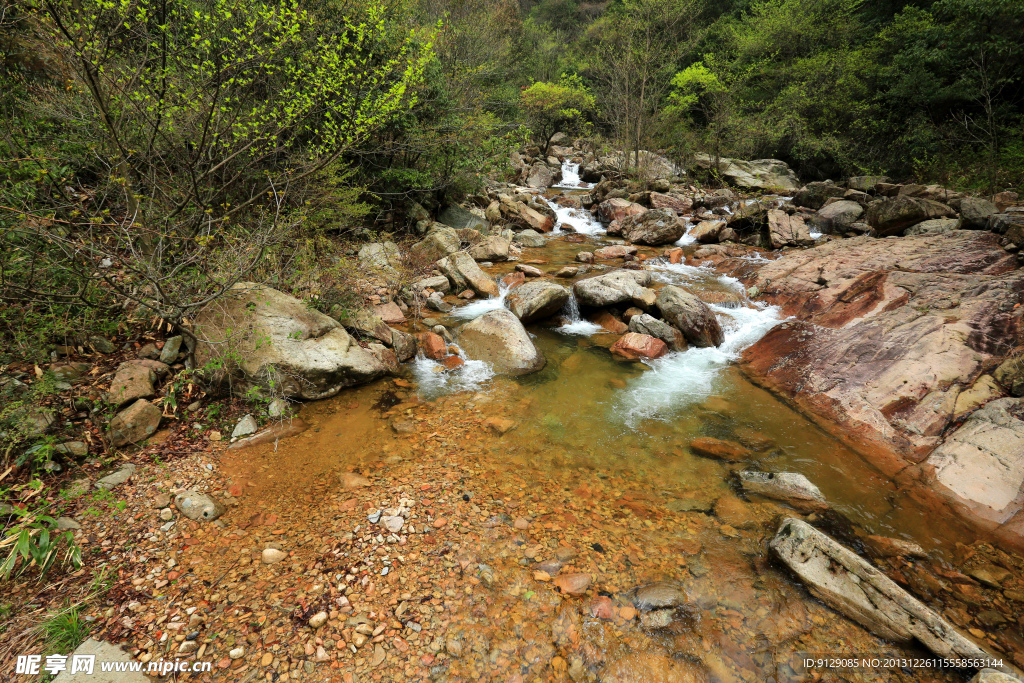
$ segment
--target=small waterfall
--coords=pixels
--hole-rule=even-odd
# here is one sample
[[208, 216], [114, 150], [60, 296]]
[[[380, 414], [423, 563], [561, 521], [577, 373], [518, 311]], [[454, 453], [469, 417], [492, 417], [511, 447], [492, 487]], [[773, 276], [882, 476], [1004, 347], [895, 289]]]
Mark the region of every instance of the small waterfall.
[[574, 163], [568, 159], [562, 162], [561, 168], [562, 176], [561, 181], [552, 187], [558, 188], [577, 189], [588, 189], [595, 186], [591, 183], [582, 182], [579, 175], [580, 164]]
[[604, 330], [601, 326], [583, 319], [576, 299], [574, 294], [570, 289], [570, 296], [560, 313], [570, 321], [555, 329], [561, 333], [582, 336], [588, 336]]
[[499, 283], [499, 296], [482, 299], [475, 299], [465, 305], [457, 307], [452, 311], [451, 315], [462, 320], [471, 320], [476, 318], [483, 314], [496, 309], [504, 308], [506, 297], [510, 290], [508, 286]]
[[605, 229], [597, 219], [588, 211], [584, 209], [578, 209], [562, 206], [545, 197], [542, 198], [556, 214], [557, 221], [555, 231], [560, 231], [563, 224], [571, 226], [577, 233], [588, 235], [605, 234]]

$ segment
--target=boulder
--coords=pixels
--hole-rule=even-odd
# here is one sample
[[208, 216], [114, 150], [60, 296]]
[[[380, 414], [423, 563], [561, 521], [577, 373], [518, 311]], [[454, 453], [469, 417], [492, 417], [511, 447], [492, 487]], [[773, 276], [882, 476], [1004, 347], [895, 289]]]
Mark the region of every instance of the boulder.
[[821, 208], [817, 213], [812, 223], [826, 234], [843, 234], [848, 231], [853, 223], [860, 221], [865, 212], [864, 207], [855, 201], [841, 200], [829, 204]]
[[386, 303], [373, 306], [373, 314], [388, 325], [405, 323], [406, 319], [400, 307], [391, 300]]
[[412, 359], [416, 354], [417, 347], [415, 337], [411, 334], [391, 328], [392, 339], [391, 346], [395, 353], [399, 362], [405, 362]]
[[237, 284], [223, 297], [206, 306], [195, 319], [195, 331], [199, 341], [195, 354], [199, 366], [220, 364], [226, 379], [256, 386], [270, 386], [288, 398], [319, 399], [332, 396], [343, 388], [368, 382], [384, 374], [386, 368], [373, 354], [359, 346], [337, 321], [312, 309], [300, 300], [269, 287], [244, 282]]
[[542, 189], [550, 187], [556, 183], [561, 177], [561, 172], [555, 170], [543, 163], [537, 162], [525, 173], [525, 185], [531, 188]]
[[666, 343], [662, 340], [646, 334], [630, 332], [625, 334], [610, 347], [611, 353], [630, 360], [647, 359], [655, 359], [665, 355], [668, 349]]
[[424, 332], [417, 335], [419, 349], [427, 359], [440, 360], [447, 355], [447, 344], [443, 337], [433, 332]]
[[545, 214], [521, 202], [514, 203], [514, 209], [509, 211], [509, 220], [515, 224], [544, 233], [550, 232], [554, 229], [556, 222], [554, 217]]
[[632, 332], [652, 336], [666, 343], [669, 349], [673, 351], [685, 351], [688, 347], [685, 338], [680, 331], [663, 321], [659, 320], [648, 314], [641, 314], [630, 317], [628, 329]]
[[[733, 185], [741, 188], [780, 191], [795, 190], [800, 187], [797, 176], [784, 161], [773, 159], [764, 159], [748, 161], [720, 157], [716, 171]], [[715, 165], [713, 158], [703, 154], [696, 154], [695, 159], [697, 168], [713, 169]]]
[[524, 323], [531, 322], [551, 316], [560, 311], [572, 295], [566, 287], [547, 281], [534, 281], [522, 284], [511, 291], [505, 299], [510, 311]]
[[796, 206], [819, 210], [824, 206], [827, 200], [833, 197], [841, 197], [845, 194], [846, 190], [842, 187], [835, 184], [831, 181], [817, 181], [812, 182], [801, 188], [793, 195], [792, 203]]
[[487, 361], [498, 374], [525, 375], [542, 369], [545, 363], [544, 357], [536, 347], [520, 320], [508, 309], [497, 309], [486, 313], [464, 325], [458, 333], [458, 342], [469, 359]]
[[717, 243], [719, 240], [721, 232], [727, 227], [727, 222], [722, 220], [706, 220], [699, 223], [693, 228], [690, 234], [697, 241], [702, 244]]
[[905, 236], [921, 235], [926, 234], [940, 234], [947, 233], [953, 230], [958, 229], [959, 223], [957, 219], [941, 218], [939, 219], [927, 220], [907, 228], [904, 232]]
[[658, 192], [650, 192], [650, 204], [653, 209], [665, 209], [673, 211], [677, 214], [685, 214], [690, 212], [693, 207], [693, 200], [689, 197], [680, 197]]
[[415, 261], [422, 264], [432, 263], [446, 256], [459, 250], [461, 243], [459, 236], [455, 229], [439, 223], [434, 223], [424, 239], [410, 247], [410, 254]]
[[814, 245], [814, 239], [810, 237], [810, 230], [800, 215], [790, 215], [780, 210], [769, 210], [767, 214], [769, 242], [772, 248], [777, 249], [788, 246], [810, 246]]
[[628, 326], [613, 314], [606, 310], [598, 310], [588, 316], [588, 320], [593, 323], [600, 326], [608, 332], [614, 334], [625, 334], [628, 330]]
[[940, 218], [950, 217], [955, 215], [950, 207], [935, 201], [901, 194], [893, 198], [882, 199], [868, 207], [867, 221], [880, 237], [902, 234], [905, 229], [924, 221]]
[[600, 308], [626, 302], [645, 308], [650, 308], [655, 302], [658, 293], [646, 287], [651, 283], [651, 274], [646, 271], [617, 270], [576, 282], [572, 288], [579, 305], [595, 308]]
[[[390, 346], [393, 338], [392, 330], [378, 314], [366, 309], [358, 309], [353, 311], [343, 310], [345, 316], [337, 320], [347, 329], [361, 336], [376, 339]], [[447, 279], [442, 277], [442, 278], [447, 286]]]
[[1017, 546], [1024, 531], [1024, 398], [1003, 398], [991, 401], [975, 412], [938, 447], [929, 456], [925, 464], [934, 472], [929, 481], [937, 491], [982, 527], [1018, 537]]
[[1021, 322], [1011, 311], [1014, 303], [1024, 303], [1024, 272], [1017, 270], [1016, 258], [1000, 246], [1000, 237], [987, 231], [957, 231], [881, 240], [865, 236], [829, 242], [812, 249], [790, 252], [744, 277], [744, 285], [756, 288], [763, 300], [781, 307], [781, 316], [796, 318], [777, 325], [744, 351], [741, 367], [747, 376], [815, 416], [821, 425], [870, 458], [874, 465], [890, 476], [924, 459], [952, 423], [957, 396], [972, 385], [987, 367], [997, 365], [1018, 343]]
[[108, 427], [108, 436], [111, 446], [116, 447], [139, 442], [151, 436], [156, 432], [161, 420], [161, 412], [159, 408], [144, 399], [140, 399], [116, 415], [111, 421]]
[[989, 216], [999, 213], [995, 204], [985, 199], [974, 197], [963, 197], [960, 202], [960, 229], [973, 229], [980, 230], [987, 229]]
[[473, 246], [467, 251], [474, 260], [479, 262], [484, 261], [491, 262], [508, 260], [509, 252], [511, 241], [503, 237], [496, 235], [491, 235]]
[[645, 207], [623, 198], [606, 199], [595, 207], [594, 212], [598, 219], [607, 224], [617, 220], [620, 221], [627, 217], [641, 214], [647, 211]]
[[471, 211], [455, 204], [446, 207], [438, 216], [438, 222], [457, 230], [473, 229], [485, 234], [489, 232], [489, 225], [485, 219], [477, 215]]
[[169, 365], [176, 361], [182, 347], [183, 339], [182, 335], [177, 335], [166, 340], [160, 354], [159, 361]]
[[887, 183], [891, 182], [889, 178], [885, 176], [873, 175], [867, 175], [865, 176], [857, 176], [848, 178], [846, 186], [852, 190], [868, 193], [872, 192], [878, 183]]
[[211, 495], [190, 490], [175, 496], [174, 503], [178, 510], [187, 518], [194, 521], [212, 521], [220, 517], [226, 510], [224, 504]]
[[657, 245], [672, 243], [680, 239], [685, 231], [685, 223], [676, 216], [675, 212], [669, 209], [653, 209], [639, 214], [627, 216], [621, 222], [620, 232], [624, 238], [636, 244]]
[[724, 342], [724, 334], [714, 313], [705, 303], [688, 291], [677, 286], [670, 285], [663, 288], [657, 293], [656, 304], [664, 319], [670, 324], [681, 331], [689, 344], [699, 347], [718, 346]]
[[108, 402], [118, 407], [128, 404], [140, 398], [150, 398], [156, 395], [154, 384], [156, 380], [156, 373], [140, 361], [127, 361], [119, 365], [111, 384], [107, 397]]
[[939, 657], [955, 659], [993, 659], [992, 655], [965, 637], [941, 617], [916, 599], [864, 559], [805, 522], [791, 518], [783, 521], [769, 545], [771, 549], [800, 579], [812, 594], [841, 613], [857, 622], [879, 637], [899, 643], [919, 642]]
[[547, 245], [547, 240], [539, 233], [532, 229], [526, 229], [514, 235], [512, 242], [525, 247], [536, 248], [541, 248]]
[[443, 275], [436, 275], [416, 281], [412, 286], [413, 290], [418, 291], [422, 291], [428, 289], [438, 292], [447, 293], [451, 290], [451, 286], [447, 277]]
[[829, 506], [819, 489], [804, 476], [798, 473], [772, 473], [749, 471], [738, 472], [737, 477], [744, 491], [783, 501], [799, 511], [807, 513], [825, 511]]
[[382, 243], [370, 243], [361, 247], [358, 253], [358, 259], [363, 267], [372, 271], [379, 271], [390, 274], [397, 272], [396, 268], [402, 263], [402, 255], [398, 245], [392, 242], [384, 242]]
[[136, 468], [135, 464], [128, 463], [117, 470], [101, 478], [94, 484], [95, 488], [102, 490], [110, 490], [125, 483], [134, 475]]
[[480, 269], [473, 257], [464, 252], [457, 252], [445, 258], [438, 261], [437, 265], [450, 281], [454, 290], [460, 292], [471, 288], [477, 295], [499, 297], [499, 288], [496, 282], [490, 276]]

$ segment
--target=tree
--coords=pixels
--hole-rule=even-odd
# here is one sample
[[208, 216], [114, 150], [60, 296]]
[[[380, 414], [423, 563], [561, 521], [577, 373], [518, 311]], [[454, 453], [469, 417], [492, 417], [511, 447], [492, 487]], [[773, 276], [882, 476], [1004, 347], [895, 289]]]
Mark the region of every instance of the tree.
[[521, 102], [524, 113], [531, 128], [543, 144], [543, 152], [546, 156], [553, 137], [559, 132], [574, 134], [583, 131], [589, 116], [595, 112], [596, 104], [594, 97], [576, 74], [567, 74], [562, 76], [558, 83], [544, 82], [537, 82], [522, 91]]
[[3, 297], [22, 301], [79, 300], [87, 288], [110, 306], [133, 301], [190, 336], [188, 317], [259, 267], [268, 249], [285, 241], [311, 184], [344, 154], [415, 103], [414, 90], [433, 51], [429, 34], [397, 31], [380, 8], [370, 6], [361, 14], [339, 18], [327, 32], [294, 0], [209, 0], [201, 4], [179, 0], [43, 0], [39, 41], [66, 67], [66, 82], [46, 86], [31, 107], [68, 138], [78, 140], [93, 161], [88, 168], [69, 166], [64, 148], [50, 148], [57, 158], [37, 154], [40, 142], [7, 130], [6, 147], [18, 157], [11, 163], [37, 169], [34, 192], [5, 210], [21, 217], [19, 239], [7, 242], [0, 272]]

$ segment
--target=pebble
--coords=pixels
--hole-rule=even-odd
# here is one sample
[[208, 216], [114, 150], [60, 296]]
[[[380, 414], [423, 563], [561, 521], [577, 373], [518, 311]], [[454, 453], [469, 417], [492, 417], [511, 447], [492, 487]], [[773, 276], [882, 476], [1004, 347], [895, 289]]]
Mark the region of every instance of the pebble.
[[229, 651], [228, 656], [233, 660], [237, 660], [242, 658], [245, 654], [245, 649], [242, 647], [237, 647]]
[[523, 518], [519, 518], [515, 520], [513, 525], [515, 529], [520, 530], [524, 530], [529, 529], [530, 523], [527, 519]]
[[272, 548], [267, 548], [262, 553], [262, 561], [266, 564], [274, 564], [286, 558], [287, 554], [280, 550]]
[[309, 626], [315, 629], [319, 628], [328, 620], [328, 615], [326, 611], [321, 611], [312, 616], [309, 620]]
[[174, 517], [173, 513], [171, 509], [166, 507], [160, 511], [159, 516], [161, 520], [166, 521], [171, 521]]
[[390, 531], [393, 533], [399, 532], [402, 528], [404, 524], [404, 519], [399, 516], [386, 516], [381, 519], [381, 523]]
[[560, 575], [554, 579], [554, 584], [564, 593], [572, 595], [580, 595], [586, 592], [590, 585], [592, 580], [591, 575], [586, 573], [573, 573]]

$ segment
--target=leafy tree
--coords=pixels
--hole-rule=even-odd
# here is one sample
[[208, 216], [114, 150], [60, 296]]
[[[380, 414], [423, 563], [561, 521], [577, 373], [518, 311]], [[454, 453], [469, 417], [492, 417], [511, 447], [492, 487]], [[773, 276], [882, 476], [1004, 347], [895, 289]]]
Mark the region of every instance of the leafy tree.
[[543, 144], [543, 154], [547, 154], [552, 139], [558, 131], [570, 134], [582, 132], [588, 120], [588, 116], [594, 113], [596, 105], [594, 97], [576, 74], [565, 74], [558, 83], [546, 82], [538, 82], [523, 90], [521, 100], [524, 113], [530, 126]]

